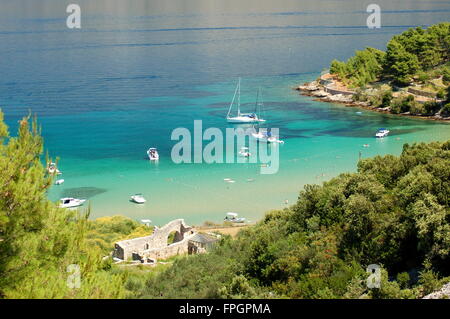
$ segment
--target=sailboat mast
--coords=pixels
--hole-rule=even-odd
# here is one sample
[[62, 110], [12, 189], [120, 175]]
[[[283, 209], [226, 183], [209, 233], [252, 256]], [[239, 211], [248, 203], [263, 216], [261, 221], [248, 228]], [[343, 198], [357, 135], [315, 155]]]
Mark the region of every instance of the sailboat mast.
[[256, 101], [255, 105], [255, 109], [254, 113], [257, 114], [258, 110], [259, 102], [260, 88], [258, 88], [257, 93]]
[[235, 90], [233, 98], [231, 103], [227, 114], [227, 118], [231, 117], [230, 116], [231, 110], [235, 100], [237, 92], [238, 92], [239, 88], [239, 83]]
[[241, 115], [240, 110], [240, 87], [241, 79], [239, 76], [238, 85], [238, 116], [240, 116]]

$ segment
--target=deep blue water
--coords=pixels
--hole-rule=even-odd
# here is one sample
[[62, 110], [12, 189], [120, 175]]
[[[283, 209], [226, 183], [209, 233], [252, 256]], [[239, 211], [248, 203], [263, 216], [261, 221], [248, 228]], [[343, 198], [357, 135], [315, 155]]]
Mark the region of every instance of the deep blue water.
[[[334, 58], [347, 59], [357, 50], [369, 46], [384, 49], [389, 38], [413, 26], [428, 25], [449, 20], [450, 5], [449, 1], [377, 1], [382, 10], [382, 29], [371, 30], [366, 27], [366, 7], [372, 1], [184, 1], [180, 0], [162, 1], [77, 1], [82, 11], [82, 29], [70, 31], [66, 26], [66, 3], [56, 0], [30, 1], [0, 1], [0, 104], [11, 130], [15, 130], [18, 119], [30, 112], [37, 114], [42, 125], [46, 146], [52, 156], [59, 156], [66, 183], [50, 195], [52, 199], [80, 192], [81, 187], [98, 188], [104, 193], [92, 195], [93, 216], [121, 213], [138, 218], [148, 216], [162, 222], [175, 217], [188, 216], [193, 223], [208, 219], [219, 220], [227, 209], [239, 210], [241, 206], [229, 207], [228, 202], [239, 202], [239, 196], [262, 196], [261, 206], [248, 205], [241, 211], [254, 218], [259, 218], [266, 209], [278, 207], [284, 197], [293, 200], [304, 183], [313, 181], [318, 172], [291, 165], [299, 158], [346, 152], [351, 152], [351, 159], [332, 169], [329, 176], [354, 168], [357, 151], [345, 145], [359, 145], [379, 126], [397, 127], [397, 134], [407, 141], [415, 141], [448, 138], [448, 126], [396, 118], [378, 114], [368, 114], [363, 118], [356, 116], [354, 110], [313, 102], [292, 92], [291, 87], [315, 78]], [[253, 103], [256, 88], [263, 87], [267, 114], [289, 142], [283, 147], [285, 167], [271, 183], [271, 191], [263, 184], [234, 191], [220, 200], [207, 193], [212, 183], [207, 177], [216, 174], [219, 181], [227, 174], [242, 174], [242, 166], [229, 168], [201, 165], [177, 166], [170, 162], [171, 132], [176, 127], [192, 127], [193, 119], [203, 119], [204, 126], [227, 127], [224, 119], [238, 76], [243, 78], [243, 103]], [[136, 208], [127, 202], [128, 193], [147, 191], [152, 198], [152, 207]], [[162, 156], [161, 165], [148, 171], [148, 163], [143, 160], [147, 147], [157, 144]], [[399, 153], [402, 142], [381, 145], [366, 154]], [[185, 178], [192, 184], [162, 185], [161, 180], [175, 177]], [[282, 183], [284, 177], [294, 174], [300, 178], [297, 182]], [[331, 165], [324, 156], [314, 169]], [[116, 176], [128, 177], [128, 182], [114, 180]], [[219, 185], [216, 193], [223, 192]]]

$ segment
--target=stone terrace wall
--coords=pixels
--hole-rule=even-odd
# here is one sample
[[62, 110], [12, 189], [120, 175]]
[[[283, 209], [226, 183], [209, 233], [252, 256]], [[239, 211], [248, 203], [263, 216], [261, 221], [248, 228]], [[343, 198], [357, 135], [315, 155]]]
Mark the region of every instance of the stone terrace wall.
[[344, 95], [354, 95], [355, 93], [356, 92], [348, 91], [343, 91], [335, 89], [333, 89], [329, 87], [324, 87], [325, 91], [333, 95], [341, 94]]
[[[167, 248], [172, 246], [177, 247], [185, 245], [187, 250], [187, 245], [186, 237], [192, 234], [192, 227], [186, 226], [183, 219], [177, 219], [154, 231], [153, 235], [126, 240], [115, 243], [115, 248], [112, 256], [125, 260], [132, 258], [133, 253], [141, 254], [145, 253], [145, 255], [151, 251], [156, 255], [156, 251], [161, 250], [161, 255], [167, 255], [169, 251], [176, 250], [180, 248]], [[174, 239], [176, 242], [171, 245], [168, 245], [168, 237], [173, 230], [177, 232]]]
[[409, 87], [408, 90], [408, 92], [416, 95], [432, 98], [436, 98], [436, 93], [424, 91], [422, 90], [416, 89]]

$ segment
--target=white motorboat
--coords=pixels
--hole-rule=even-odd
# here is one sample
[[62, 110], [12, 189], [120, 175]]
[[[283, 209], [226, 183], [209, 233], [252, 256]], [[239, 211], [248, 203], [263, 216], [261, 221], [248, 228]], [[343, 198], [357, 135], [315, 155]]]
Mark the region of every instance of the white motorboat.
[[379, 129], [375, 135], [375, 137], [380, 138], [387, 137], [390, 132], [389, 130], [382, 128], [380, 129]]
[[159, 155], [156, 148], [149, 148], [147, 152], [147, 154], [150, 160], [155, 160], [153, 161], [159, 160]]
[[259, 129], [258, 132], [252, 133], [252, 137], [262, 142], [275, 143], [285, 144], [284, 143], [284, 141], [280, 140], [275, 136], [272, 136], [271, 130], [269, 129]]
[[238, 217], [238, 214], [233, 212], [229, 212], [225, 215], [227, 216], [223, 219], [226, 221], [229, 221], [235, 223], [244, 223], [246, 220], [247, 219]]
[[50, 163], [49, 163], [47, 167], [47, 171], [51, 174], [55, 174], [60, 175], [62, 174], [58, 169], [56, 165], [56, 163], [52, 163], [54, 162]]
[[[262, 106], [262, 102], [259, 102], [259, 97], [260, 93], [258, 89], [257, 99], [255, 106], [255, 111], [252, 113], [241, 113], [240, 106], [240, 77], [239, 80], [227, 115], [227, 122], [236, 124], [255, 123], [265, 122], [264, 119], [258, 117], [257, 112]], [[237, 112], [236, 116], [231, 116], [231, 110], [235, 101], [237, 95]]]
[[59, 207], [62, 208], [70, 208], [77, 207], [83, 205], [86, 200], [85, 199], [67, 198], [61, 198], [60, 201]]
[[136, 194], [131, 196], [132, 201], [136, 202], [134, 203], [142, 204], [146, 202], [146, 199], [144, 198], [142, 194]]
[[238, 153], [240, 156], [245, 157], [250, 157], [251, 155], [251, 154], [248, 150], [250, 149], [247, 147], [242, 147]]
[[55, 181], [55, 185], [60, 185], [64, 183], [64, 179], [59, 179]]

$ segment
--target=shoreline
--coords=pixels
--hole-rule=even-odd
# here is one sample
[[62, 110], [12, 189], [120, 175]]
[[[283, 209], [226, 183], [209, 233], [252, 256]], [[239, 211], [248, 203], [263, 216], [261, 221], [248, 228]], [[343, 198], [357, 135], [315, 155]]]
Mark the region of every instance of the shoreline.
[[[347, 107], [353, 107], [375, 112], [397, 116], [408, 117], [406, 118], [436, 121], [443, 123], [450, 123], [450, 117], [442, 117], [438, 115], [429, 116], [419, 115], [412, 115], [408, 113], [399, 113], [397, 114], [390, 112], [390, 107], [382, 108], [373, 107], [366, 102], [355, 102], [352, 98], [355, 92], [340, 90], [332, 90], [332, 91], [341, 93], [336, 94], [330, 93], [328, 86], [320, 82], [324, 81], [321, 77], [320, 80], [315, 80], [310, 82], [306, 82], [298, 86], [293, 88], [293, 90], [299, 91], [300, 95], [312, 97], [314, 101], [341, 104]], [[330, 83], [329, 79], [327, 82]]]

